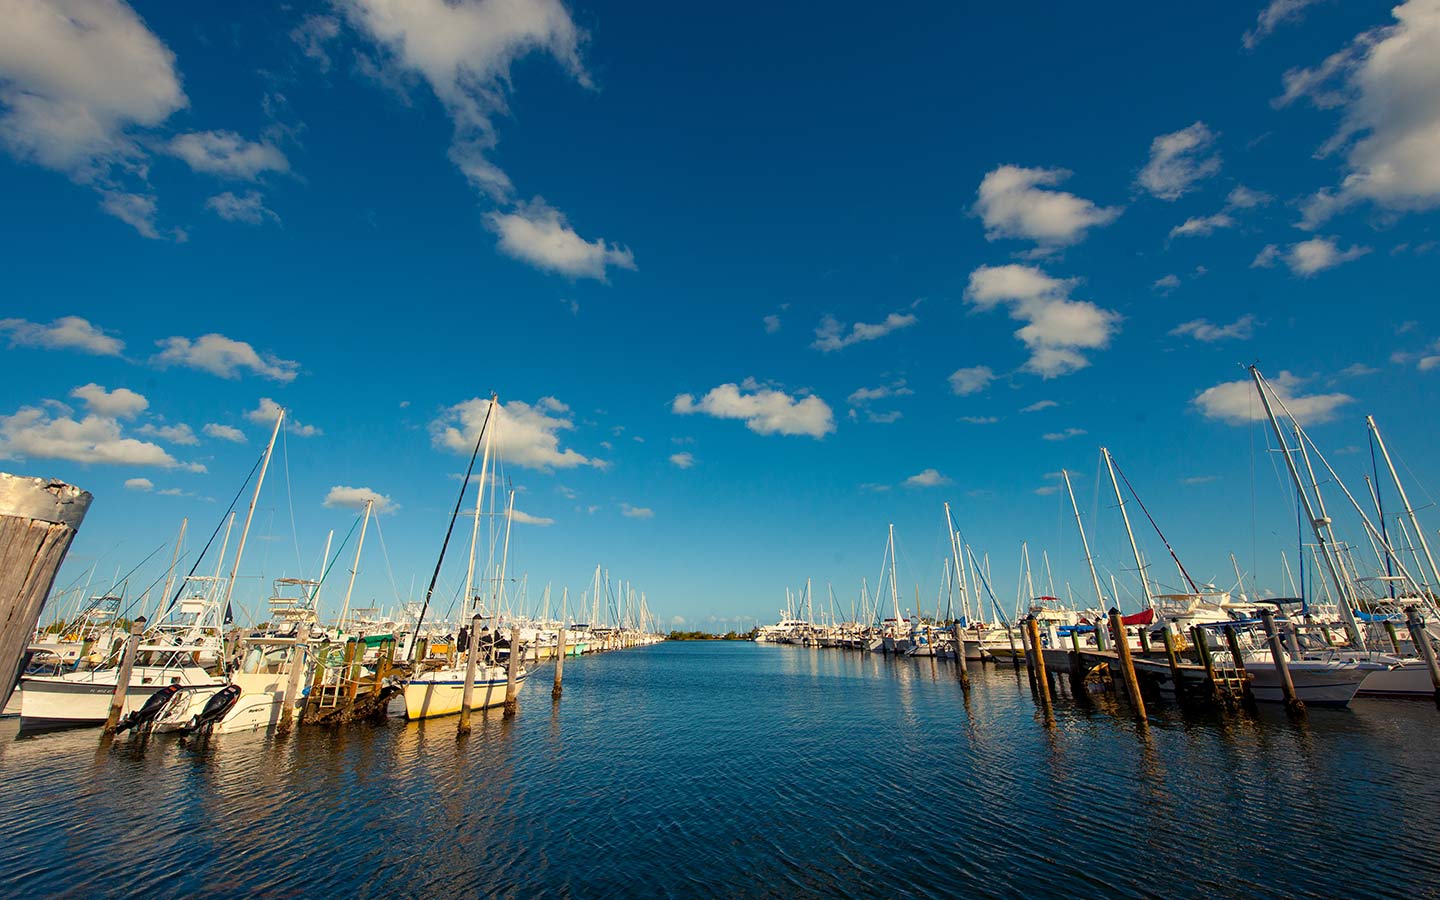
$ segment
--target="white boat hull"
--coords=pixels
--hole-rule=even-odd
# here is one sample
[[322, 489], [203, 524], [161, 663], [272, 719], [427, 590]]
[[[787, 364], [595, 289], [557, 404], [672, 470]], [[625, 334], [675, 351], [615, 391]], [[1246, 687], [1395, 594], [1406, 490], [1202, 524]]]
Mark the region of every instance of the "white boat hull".
[[[70, 673], [58, 676], [33, 676], [22, 679], [23, 694], [21, 711], [22, 727], [47, 728], [102, 725], [107, 718], [115, 689], [115, 671], [100, 673]], [[138, 710], [154, 692], [175, 680], [185, 689], [182, 693], [201, 703], [225, 684], [223, 680], [200, 673], [198, 677], [184, 670], [138, 667], [133, 670], [121, 715]]]
[[1370, 672], [1361, 683], [1358, 696], [1372, 696], [1429, 699], [1435, 697], [1436, 689], [1431, 680], [1427, 666], [1421, 661], [1411, 660], [1391, 670]]
[[[465, 670], [460, 668], [439, 670], [409, 679], [403, 691], [407, 719], [414, 720], [456, 714], [462, 710]], [[506, 695], [507, 677], [505, 668], [495, 666], [480, 668], [472, 685], [471, 709], [478, 710], [503, 704]], [[522, 668], [517, 677], [517, 689], [528, 673]]]
[[[1289, 667], [1297, 698], [1309, 706], [1347, 706], [1359, 689], [1362, 682], [1375, 671], [1343, 663], [1306, 661], [1291, 661]], [[1278, 671], [1272, 664], [1247, 661], [1246, 666], [1252, 677], [1251, 688], [1255, 700], [1259, 702], [1283, 702], [1284, 698]]]

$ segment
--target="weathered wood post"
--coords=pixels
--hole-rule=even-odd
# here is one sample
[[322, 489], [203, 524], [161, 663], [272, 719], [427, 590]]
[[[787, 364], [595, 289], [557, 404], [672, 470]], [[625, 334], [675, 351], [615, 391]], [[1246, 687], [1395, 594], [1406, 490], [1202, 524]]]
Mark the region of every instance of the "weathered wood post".
[[1084, 686], [1085, 680], [1085, 667], [1080, 654], [1080, 640], [1078, 632], [1072, 628], [1070, 635], [1071, 641], [1071, 648], [1069, 655], [1070, 678], [1073, 695], [1088, 702], [1089, 698]]
[[964, 643], [963, 631], [958, 621], [952, 627], [952, 631], [956, 649], [956, 661], [959, 680], [963, 691], [968, 692], [971, 687]]
[[1018, 670], [1020, 663], [1020, 659], [1018, 655], [1014, 636], [1015, 626], [1006, 625], [1006, 632], [1011, 656], [1012, 666]]
[[1298, 699], [1289, 669], [1288, 660], [1275, 622], [1273, 610], [1263, 609], [1259, 612], [1266, 632], [1275, 668], [1279, 677], [1286, 710], [1292, 712], [1303, 712], [1305, 708], [1303, 702]]
[[305, 674], [308, 655], [308, 646], [297, 636], [293, 649], [280, 717], [276, 731], [282, 733], [290, 729], [300, 702], [300, 693], [302, 680]]
[[1021, 641], [1025, 664], [1032, 688], [1035, 688], [1035, 677], [1034, 654], [1030, 645], [1029, 618], [1021, 620], [1018, 624], [1021, 631]]
[[462, 701], [457, 734], [462, 735], [470, 733], [471, 729], [470, 722], [474, 685], [477, 668], [479, 644], [479, 634], [483, 617], [477, 612], [472, 619], [467, 646], [466, 657], [465, 679], [462, 690]]
[[7, 703], [21, 673], [23, 658], [57, 573], [92, 501], [92, 494], [62, 482], [0, 473], [0, 709]]
[[1152, 651], [1148, 634], [1144, 625], [1142, 625], [1137, 630], [1142, 656], [1147, 657], [1151, 655]]
[[518, 712], [518, 671], [521, 653], [518, 628], [512, 627], [510, 633], [510, 643], [508, 659], [506, 692], [503, 713], [504, 717], [512, 717]]
[[1049, 683], [1045, 667], [1038, 620], [1031, 616], [1027, 621], [1027, 627], [1030, 646], [1033, 650], [1034, 664], [1033, 669], [1034, 679], [1044, 705], [1048, 708], [1051, 702]]
[[1177, 702], [1184, 702], [1184, 684], [1178, 655], [1175, 645], [1175, 637], [1171, 625], [1167, 622], [1162, 632], [1162, 638], [1172, 680], [1174, 685]]
[[1140, 690], [1122, 617], [1118, 608], [1112, 608], [1109, 613], [1110, 624], [1126, 688], [1137, 718], [1141, 720], [1146, 720], [1145, 706]]
[[1403, 655], [1397, 628], [1392, 621], [1386, 619], [1383, 623], [1384, 628], [1390, 641], [1395, 656], [1399, 657]]
[[1437, 660], [1435, 649], [1426, 631], [1416, 608], [1412, 606], [1407, 609], [1406, 618], [1408, 628], [1417, 652], [1426, 663], [1432, 683], [1435, 688], [1435, 702], [1440, 708], [1440, 664]]
[[564, 661], [566, 654], [566, 627], [562, 624], [558, 630], [555, 660], [554, 681], [552, 689], [552, 699], [556, 701], [560, 700], [563, 692], [562, 681]]
[[1198, 662], [1204, 667], [1206, 674], [1207, 699], [1213, 702], [1218, 698], [1219, 692], [1213, 658], [1202, 627], [1198, 625], [1193, 625], [1190, 631]]
[[104, 725], [103, 734], [108, 735], [113, 734], [123, 712], [136, 653], [146, 621], [143, 615], [132, 622], [117, 672], [117, 678], [108, 715]]

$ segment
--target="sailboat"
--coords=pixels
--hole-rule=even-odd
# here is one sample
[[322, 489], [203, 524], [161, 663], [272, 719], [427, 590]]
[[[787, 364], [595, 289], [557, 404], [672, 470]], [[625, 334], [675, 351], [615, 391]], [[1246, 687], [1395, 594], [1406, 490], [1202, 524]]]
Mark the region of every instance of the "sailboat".
[[[411, 720], [431, 718], [459, 713], [464, 702], [467, 668], [463, 655], [457, 653], [455, 660], [445, 657], [416, 659], [414, 672], [404, 685], [403, 694], [407, 719]], [[473, 591], [476, 544], [487, 485], [491, 491], [491, 504], [493, 509], [495, 481], [491, 476], [494, 434], [498, 423], [498, 399], [493, 394], [446, 534], [415, 630], [418, 639], [425, 610], [430, 602], [454, 525], [470, 481], [476, 457], [484, 446], [475, 510], [465, 588], [466, 614], [485, 611]], [[482, 641], [474, 680], [470, 684], [472, 709], [484, 709], [502, 704], [507, 696], [507, 668], [499, 663], [496, 631], [488, 629], [480, 634], [469, 635], [469, 641]], [[506, 506], [506, 542], [501, 556], [498, 586], [491, 596], [493, 612], [503, 598], [504, 580], [510, 527], [513, 521], [514, 495], [512, 490]], [[517, 671], [517, 686], [529, 672], [520, 664]]]

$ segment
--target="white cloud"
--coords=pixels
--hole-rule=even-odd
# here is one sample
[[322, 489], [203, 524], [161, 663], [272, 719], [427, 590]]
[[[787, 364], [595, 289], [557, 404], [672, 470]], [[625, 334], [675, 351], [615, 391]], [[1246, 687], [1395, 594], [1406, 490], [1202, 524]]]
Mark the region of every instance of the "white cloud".
[[391, 513], [401, 508], [391, 498], [368, 487], [353, 487], [336, 485], [330, 488], [323, 502], [324, 507], [360, 510], [364, 508], [367, 502], [373, 502], [373, 512], [378, 515]]
[[995, 378], [993, 370], [984, 365], [958, 369], [949, 376], [949, 382], [951, 389], [954, 394], [963, 396], [983, 392]]
[[1183, 129], [1156, 137], [1152, 142], [1150, 159], [1137, 178], [1139, 185], [1157, 198], [1174, 201], [1187, 192], [1198, 182], [1219, 172], [1221, 165], [1219, 155], [1211, 155], [1211, 150], [1217, 136], [1202, 122], [1198, 121]]
[[[584, 466], [605, 468], [606, 462], [587, 457], [572, 449], [560, 449], [560, 433], [575, 428], [568, 407], [553, 398], [546, 397], [531, 405], [521, 401], [500, 402], [493, 420], [495, 453], [505, 462], [543, 471]], [[449, 408], [429, 425], [434, 446], [468, 455], [473, 449], [490, 406], [489, 398], [473, 398]]]
[[906, 479], [904, 483], [905, 487], [934, 487], [952, 484], [952, 480], [942, 475], [934, 468], [928, 468]]
[[1265, 268], [1272, 267], [1282, 254], [1277, 244], [1269, 244], [1261, 249], [1250, 265], [1251, 268]]
[[194, 446], [200, 443], [198, 438], [189, 425], [182, 423], [170, 426], [146, 424], [137, 429], [137, 433], [173, 444], [185, 446]]
[[153, 490], [154, 484], [150, 479], [141, 477], [126, 479], [123, 485], [125, 489], [134, 491], [147, 492]]
[[[161, 240], [168, 236], [160, 233], [157, 223], [158, 205], [154, 196], [117, 190], [101, 190], [101, 209], [133, 227], [140, 234], [148, 239]], [[178, 229], [167, 235], [179, 241], [185, 240], [185, 233]]]
[[621, 503], [620, 507], [623, 515], [627, 517], [647, 519], [653, 518], [654, 514], [653, 509], [644, 507], [636, 507], [626, 503]]
[[95, 355], [110, 356], [119, 356], [125, 347], [122, 341], [107, 334], [84, 318], [77, 316], [65, 316], [56, 319], [47, 325], [16, 318], [0, 319], [0, 333], [8, 333], [11, 347], [25, 346], [46, 349], [72, 349]]
[[272, 354], [259, 354], [249, 343], [232, 339], [213, 332], [192, 340], [178, 335], [155, 342], [162, 350], [151, 360], [161, 368], [176, 365], [203, 370], [224, 378], [233, 379], [246, 371], [280, 382], [287, 383], [294, 380], [300, 367], [300, 362], [282, 359]]
[[763, 318], [764, 329], [767, 334], [773, 334], [779, 331], [782, 325], [780, 317], [772, 314], [768, 315]]
[[1033, 403], [1021, 409], [1020, 413], [1031, 413], [1041, 411], [1046, 409], [1058, 407], [1059, 403], [1053, 400], [1045, 399]]
[[1080, 351], [1106, 348], [1122, 317], [1091, 302], [1069, 299], [1079, 279], [1055, 279], [1036, 267], [1008, 264], [1000, 266], [982, 266], [971, 273], [965, 296], [968, 303], [984, 312], [1004, 304], [1012, 319], [1027, 323], [1014, 334], [1030, 349], [1031, 357], [1024, 368], [1046, 378], [1067, 374], [1090, 365], [1089, 361]]
[[1230, 324], [1222, 326], [1213, 324], [1204, 318], [1185, 322], [1170, 331], [1171, 336], [1188, 336], [1202, 342], [1213, 342], [1229, 339], [1249, 340], [1253, 335], [1255, 318], [1254, 314], [1246, 314]]
[[1221, 212], [1209, 216], [1199, 217], [1191, 217], [1181, 224], [1172, 228], [1169, 234], [1170, 238], [1189, 236], [1207, 236], [1219, 229], [1232, 228], [1238, 223], [1229, 213]]
[[[268, 397], [262, 397], [257, 404], [257, 408], [245, 413], [246, 419], [258, 425], [262, 425], [272, 429], [276, 419], [279, 415], [282, 408], [279, 403]], [[288, 409], [284, 425], [286, 432], [301, 437], [311, 437], [323, 434], [320, 428], [312, 425], [300, 423]]]
[[1272, 33], [1282, 24], [1289, 22], [1298, 22], [1303, 16], [1304, 11], [1320, 0], [1271, 0], [1259, 14], [1254, 28], [1245, 32], [1242, 38], [1242, 43], [1246, 49], [1253, 49], [1259, 42]]
[[1273, 199], [1269, 194], [1251, 189], [1243, 185], [1238, 185], [1227, 194], [1227, 207], [1234, 209], [1251, 209], [1269, 204]]
[[852, 392], [846, 400], [850, 405], [862, 405], [878, 400], [913, 395], [913, 390], [908, 387], [904, 379], [900, 379], [887, 385], [882, 385], [874, 388], [862, 387]]
[[511, 517], [516, 523], [547, 527], [554, 524], [554, 518], [536, 516], [517, 509], [512, 509], [511, 513]]
[[1346, 173], [1336, 189], [1316, 192], [1304, 208], [1301, 228], [1314, 229], [1336, 213], [1356, 203], [1367, 201], [1394, 212], [1423, 211], [1440, 206], [1440, 115], [1440, 3], [1435, 0], [1409, 0], [1392, 8], [1397, 23], [1360, 33], [1350, 44], [1312, 69], [1295, 69], [1284, 74], [1285, 92], [1274, 104], [1281, 107], [1303, 96], [1321, 108], [1344, 107], [1340, 128], [1318, 152], [1322, 156], [1344, 150]]
[[819, 439], [835, 430], [833, 411], [823, 400], [814, 395], [798, 397], [773, 388], [760, 386], [750, 378], [741, 385], [727, 383], [712, 389], [697, 403], [692, 394], [677, 395], [672, 402], [672, 411], [677, 414], [703, 413], [717, 418], [743, 420], [749, 429], [759, 434], [805, 435]]
[[850, 326], [847, 334], [845, 325], [831, 316], [825, 316], [815, 330], [816, 338], [811, 347], [826, 353], [833, 352], [858, 343], [875, 340], [894, 332], [914, 325], [918, 320], [914, 314], [891, 313], [882, 322], [875, 324], [857, 322]]
[[1180, 278], [1176, 275], [1172, 273], [1161, 277], [1152, 284], [1152, 289], [1157, 291], [1163, 294], [1167, 294], [1180, 286], [1181, 282]]
[[168, 152], [184, 161], [196, 172], [252, 181], [267, 171], [282, 172], [289, 171], [289, 163], [281, 151], [269, 144], [248, 141], [234, 132], [217, 130], [179, 134], [166, 144]]
[[1027, 168], [1003, 164], [985, 175], [979, 188], [975, 210], [985, 225], [987, 239], [1016, 238], [1032, 240], [1044, 246], [1059, 247], [1082, 241], [1088, 228], [1108, 225], [1123, 212], [1119, 207], [1103, 208], [1090, 201], [1067, 192], [1050, 189], [1068, 179], [1072, 173], [1063, 169]]
[[86, 408], [95, 415], [113, 419], [122, 418], [131, 418], [148, 408], [149, 402], [143, 395], [125, 388], [120, 388], [110, 391], [95, 383], [89, 383], [71, 390], [70, 396], [80, 400], [86, 404]]
[[331, 16], [311, 14], [306, 16], [290, 33], [290, 38], [298, 45], [305, 56], [315, 61], [321, 72], [329, 72], [331, 60], [326, 49], [328, 43], [338, 37], [340, 29], [338, 20]]
[[65, 173], [79, 183], [104, 182], [112, 165], [133, 165], [143, 154], [128, 132], [133, 127], [155, 127], [188, 103], [174, 67], [174, 55], [146, 27], [132, 8], [119, 0], [52, 0], [6, 4], [4, 29], [0, 29], [0, 102], [6, 109], [0, 117], [0, 140], [15, 157]]
[[241, 196], [228, 191], [206, 199], [205, 206], [227, 221], [256, 225], [262, 224], [267, 219], [276, 222], [280, 221], [278, 215], [264, 205], [262, 194], [252, 189]]
[[994, 424], [1000, 421], [999, 417], [993, 416], [962, 416], [959, 421], [969, 424], [979, 425], [990, 424]]
[[238, 443], [247, 443], [247, 437], [240, 429], [226, 425], [214, 423], [208, 423], [201, 428], [204, 434], [213, 438]]
[[123, 436], [122, 427], [117, 418], [92, 412], [79, 420], [74, 419], [62, 405], [56, 410], [22, 406], [14, 415], [0, 417], [0, 458], [62, 459], [82, 463], [148, 466], [179, 468], [200, 472], [205, 471], [204, 465], [180, 463], [159, 445]]
[[1044, 440], [1052, 442], [1062, 441], [1087, 434], [1087, 430], [1077, 427], [1070, 427], [1058, 432], [1047, 433], [1042, 436]]
[[[1236, 425], [1265, 420], [1265, 413], [1252, 379], [1246, 378], [1241, 380], [1219, 384], [1204, 390], [1194, 398], [1193, 403], [1204, 417]], [[1306, 395], [1299, 392], [1305, 380], [1283, 370], [1275, 379], [1269, 379], [1269, 383], [1291, 412], [1306, 424], [1318, 424], [1333, 420], [1339, 408], [1354, 401], [1353, 397], [1343, 393], [1316, 394]], [[1277, 404], [1275, 410], [1276, 415], [1284, 415]]]
[[1354, 245], [1342, 251], [1334, 238], [1318, 237], [1292, 244], [1283, 258], [1294, 274], [1304, 277], [1309, 277], [1319, 272], [1359, 258], [1371, 252], [1369, 247]]
[[602, 239], [587, 242], [571, 228], [563, 214], [547, 205], [543, 199], [537, 197], [528, 203], [521, 204], [512, 212], [492, 212], [487, 217], [488, 224], [498, 237], [498, 248], [507, 255], [541, 269], [556, 272], [572, 278], [591, 278], [604, 282], [610, 266], [631, 270], [637, 269], [630, 249], [607, 243]]
[[486, 157], [498, 141], [493, 119], [507, 113], [512, 64], [536, 50], [550, 54], [579, 84], [591, 86], [580, 59], [579, 48], [585, 36], [559, 0], [337, 0], [351, 24], [383, 48], [387, 67], [417, 73], [427, 82], [455, 124], [449, 157], [476, 189], [497, 200], [507, 199], [513, 190], [509, 177]]
[[692, 453], [688, 452], [678, 452], [670, 456], [669, 460], [672, 464], [681, 469], [690, 469], [694, 464], [694, 457]]

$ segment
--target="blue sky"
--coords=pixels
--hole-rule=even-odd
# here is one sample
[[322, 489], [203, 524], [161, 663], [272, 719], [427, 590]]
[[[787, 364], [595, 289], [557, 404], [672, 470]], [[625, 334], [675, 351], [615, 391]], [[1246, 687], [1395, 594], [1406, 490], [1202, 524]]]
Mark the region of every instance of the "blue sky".
[[[1095, 9], [936, 4], [855, 5], [820, 18], [805, 5], [733, 7], [712, 15], [654, 4], [340, 1], [310, 8], [183, 9], [158, 3], [24, 2], [0, 42], [0, 190], [6, 213], [0, 454], [8, 471], [67, 479], [97, 496], [61, 580], [129, 567], [172, 536], [182, 516], [207, 535], [266, 440], [265, 397], [295, 420], [266, 487], [241, 589], [259, 598], [263, 579], [315, 571], [328, 529], [346, 533], [356, 513], [332, 487], [365, 488], [388, 499], [381, 526], [399, 594], [428, 577], [465, 459], [458, 451], [493, 390], [503, 403], [502, 455], [530, 524], [515, 527], [512, 572], [581, 591], [597, 562], [644, 589], [657, 612], [692, 622], [774, 614], [786, 585], [832, 582], [844, 605], [878, 572], [888, 522], [897, 524], [902, 579], [933, 602], [945, 550], [942, 501], [1013, 599], [1021, 540], [1086, 598], [1087, 575], [1057, 471], [1070, 468], [1098, 556], [1136, 590], [1113, 505], [1096, 487], [1098, 445], [1109, 446], [1191, 569], [1228, 587], [1231, 554], [1278, 592], [1281, 549], [1294, 554], [1293, 506], [1244, 389], [1242, 364], [1260, 361], [1354, 489], [1369, 466], [1363, 415], [1376, 415], [1423, 497], [1436, 475], [1431, 399], [1440, 359], [1434, 299], [1440, 235], [1440, 3], [1255, 2], [1190, 14], [1142, 3]], [[393, 605], [396, 593], [373, 541], [362, 564], [356, 595]], [[130, 583], [142, 587], [163, 570], [163, 552]]]

